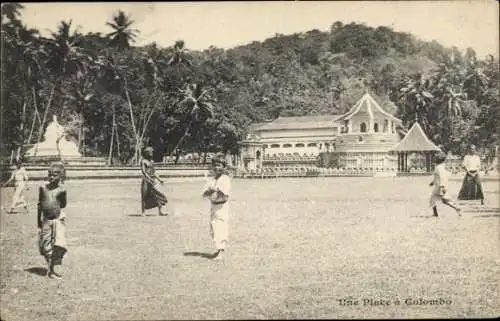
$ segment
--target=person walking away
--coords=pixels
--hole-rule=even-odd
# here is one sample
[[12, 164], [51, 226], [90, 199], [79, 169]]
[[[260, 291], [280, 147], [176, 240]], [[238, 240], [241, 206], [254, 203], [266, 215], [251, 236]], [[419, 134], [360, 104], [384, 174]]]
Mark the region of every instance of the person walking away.
[[8, 213], [13, 213], [15, 208], [20, 207], [18, 206], [23, 206], [26, 211], [28, 211], [28, 204], [25, 200], [24, 196], [24, 192], [28, 178], [27, 172], [23, 165], [21, 161], [16, 161], [16, 169], [12, 173], [10, 179], [3, 185], [5, 186], [14, 180], [15, 188], [14, 193], [12, 197], [12, 201], [11, 206]]
[[484, 205], [484, 197], [479, 172], [481, 168], [481, 161], [479, 156], [477, 155], [475, 145], [470, 145], [468, 154], [464, 158], [462, 165], [466, 172], [458, 197], [458, 200], [480, 200], [482, 205]]
[[65, 235], [66, 215], [63, 210], [67, 204], [67, 193], [65, 188], [60, 185], [61, 177], [64, 172], [64, 167], [60, 164], [53, 164], [49, 167], [48, 174], [48, 184], [39, 187], [38, 208], [37, 222], [39, 237], [39, 252], [45, 259], [48, 267], [47, 274], [50, 278], [58, 278], [62, 277], [61, 272], [56, 268], [62, 264], [62, 260], [67, 250]]
[[441, 202], [455, 210], [460, 217], [461, 215], [461, 210], [458, 206], [449, 195], [447, 192], [448, 186], [448, 181], [449, 173], [445, 167], [446, 154], [440, 152], [435, 156], [435, 160], [436, 164], [434, 171], [433, 180], [429, 185], [433, 187], [429, 203], [433, 210], [433, 216], [438, 218], [437, 203]]
[[228, 242], [229, 230], [229, 199], [231, 192], [231, 180], [225, 159], [223, 155], [216, 155], [212, 160], [212, 169], [214, 173], [214, 179], [206, 185], [206, 187], [202, 193], [202, 196], [210, 201], [210, 233], [215, 245], [216, 251], [212, 256], [212, 258], [218, 260], [222, 259]]
[[143, 153], [143, 158], [141, 162], [142, 183], [141, 184], [141, 216], [145, 216], [145, 210], [158, 207], [159, 216], [165, 216], [169, 214], [164, 209], [168, 201], [164, 191], [162, 189], [164, 182], [155, 172], [153, 160], [153, 147], [146, 147]]

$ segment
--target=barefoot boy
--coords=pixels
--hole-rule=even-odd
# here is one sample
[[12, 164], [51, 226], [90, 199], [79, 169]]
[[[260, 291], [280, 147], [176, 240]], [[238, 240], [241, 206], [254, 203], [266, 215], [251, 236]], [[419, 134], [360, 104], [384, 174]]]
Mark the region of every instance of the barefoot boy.
[[37, 221], [39, 236], [39, 250], [41, 255], [45, 257], [48, 267], [48, 271], [47, 275], [51, 278], [58, 278], [62, 276], [60, 272], [56, 270], [56, 266], [61, 265], [63, 256], [67, 252], [65, 237], [65, 214], [61, 209], [65, 208], [67, 203], [66, 190], [59, 185], [61, 178], [64, 174], [64, 167], [60, 164], [52, 164], [48, 171], [48, 184], [39, 187], [38, 214]]
[[215, 175], [213, 181], [208, 183], [202, 194], [202, 196], [209, 199], [211, 203], [210, 212], [210, 232], [215, 244], [216, 251], [213, 255], [213, 259], [221, 259], [228, 241], [229, 202], [228, 202], [231, 190], [231, 180], [226, 167], [227, 165], [223, 155], [218, 155], [212, 159], [213, 170]]
[[448, 178], [449, 174], [445, 167], [446, 154], [440, 152], [435, 156], [435, 160], [436, 164], [434, 172], [433, 181], [429, 185], [434, 187], [430, 199], [430, 205], [433, 209], [433, 216], [438, 217], [437, 204], [440, 200], [442, 202], [446, 205], [456, 210], [457, 214], [460, 216], [461, 209], [456, 205], [452, 199], [447, 193], [448, 182]]

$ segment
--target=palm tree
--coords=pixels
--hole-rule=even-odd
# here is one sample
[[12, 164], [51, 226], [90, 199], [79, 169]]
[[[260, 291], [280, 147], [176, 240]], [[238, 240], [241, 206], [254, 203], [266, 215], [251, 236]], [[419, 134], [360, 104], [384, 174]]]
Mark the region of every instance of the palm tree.
[[24, 9], [24, 7], [22, 4], [15, 2], [8, 2], [6, 3], [2, 3], [1, 8], [1, 13], [2, 19], [3, 21], [3, 16], [7, 17], [11, 22], [19, 20], [17, 18], [21, 15], [20, 10]]
[[88, 59], [88, 56], [83, 49], [79, 46], [83, 36], [77, 30], [73, 31], [71, 30], [72, 24], [72, 20], [69, 21], [61, 21], [56, 32], [51, 32], [52, 39], [47, 40], [47, 45], [50, 49], [50, 57], [47, 63], [48, 67], [58, 76], [76, 73], [82, 69], [86, 68], [85, 63]]
[[[52, 72], [53, 82], [48, 101], [38, 134], [38, 142], [40, 141], [43, 128], [54, 92], [56, 88], [60, 88], [63, 94], [62, 99], [67, 99], [76, 101], [76, 111], [82, 120], [82, 112], [83, 104], [91, 98], [89, 80], [89, 73], [92, 68], [93, 58], [80, 46], [82, 42], [82, 35], [76, 30], [72, 31], [72, 21], [67, 21], [63, 21], [59, 24], [56, 32], [51, 32], [51, 39], [46, 39], [45, 45], [48, 47], [49, 57], [46, 63], [48, 69]], [[83, 126], [83, 120], [80, 124]]]
[[419, 120], [423, 126], [426, 133], [430, 126], [427, 116], [428, 111], [433, 101], [434, 97], [431, 93], [431, 83], [429, 79], [425, 79], [422, 75], [418, 74], [414, 76], [406, 79], [406, 86], [400, 89], [401, 94], [400, 97], [401, 106], [405, 109], [399, 113], [403, 115], [403, 120], [407, 123], [415, 120]]
[[189, 108], [189, 112], [186, 119], [188, 122], [185, 128], [183, 135], [174, 148], [171, 153], [176, 152], [182, 143], [189, 134], [193, 122], [202, 121], [214, 117], [214, 107], [212, 103], [214, 99], [209, 94], [212, 88], [203, 90], [198, 84], [188, 84], [180, 93], [183, 99], [180, 101], [179, 105]]
[[173, 47], [170, 51], [172, 52], [168, 61], [168, 65], [183, 65], [188, 66], [188, 67], [192, 65], [191, 58], [188, 51], [185, 47], [185, 43], [183, 40], [180, 40], [176, 41]]
[[165, 58], [164, 51], [158, 47], [156, 43], [153, 43], [145, 47], [145, 53], [143, 57], [147, 77], [148, 77], [150, 84], [152, 84], [155, 89], [158, 87], [163, 79], [162, 71], [167, 67], [168, 63]]
[[113, 31], [107, 35], [110, 39], [110, 45], [117, 48], [121, 50], [129, 48], [131, 43], [135, 42], [135, 39], [139, 32], [139, 29], [130, 29], [131, 25], [136, 21], [131, 20], [130, 16], [127, 16], [125, 12], [120, 9], [112, 18], [112, 22], [108, 22], [105, 24], [113, 29]]

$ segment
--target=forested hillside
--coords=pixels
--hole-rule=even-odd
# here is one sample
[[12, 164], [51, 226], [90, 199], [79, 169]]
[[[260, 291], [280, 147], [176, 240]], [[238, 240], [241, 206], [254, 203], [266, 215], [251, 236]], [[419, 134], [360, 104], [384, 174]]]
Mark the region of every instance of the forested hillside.
[[179, 41], [164, 49], [154, 42], [144, 47], [134, 46], [134, 40], [141, 31], [134, 28], [133, 18], [120, 10], [107, 23], [109, 34], [90, 33], [82, 34], [68, 21], [61, 21], [50, 37], [41, 37], [38, 30], [26, 27], [22, 21], [22, 6], [14, 3], [2, 4], [2, 105], [1, 116], [2, 154], [9, 155], [13, 150], [22, 156], [24, 145], [38, 142], [47, 123], [54, 114], [67, 129], [68, 136], [75, 140], [83, 154], [108, 157], [111, 162], [135, 162], [142, 146], [153, 145], [156, 149], [155, 158], [182, 152], [205, 152], [212, 151], [237, 152], [237, 141], [245, 136], [250, 123], [273, 119], [281, 115], [339, 114], [349, 109], [367, 90], [388, 110], [404, 120], [407, 127], [417, 119], [431, 138], [446, 149], [458, 153], [470, 142], [489, 150], [498, 145], [500, 111], [499, 100], [498, 56], [479, 59], [472, 48], [462, 52], [455, 48], [445, 48], [436, 42], [424, 42], [409, 34], [395, 31], [387, 27], [372, 27], [361, 24], [333, 22], [329, 31], [312, 30], [292, 35], [277, 35], [262, 42], [255, 42], [228, 50], [212, 47], [203, 51], [188, 50], [190, 44]]

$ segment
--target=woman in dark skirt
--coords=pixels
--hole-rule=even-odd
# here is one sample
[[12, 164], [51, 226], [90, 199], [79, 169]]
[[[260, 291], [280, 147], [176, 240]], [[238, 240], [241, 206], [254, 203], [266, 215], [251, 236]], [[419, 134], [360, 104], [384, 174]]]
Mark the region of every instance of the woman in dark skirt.
[[481, 162], [480, 158], [476, 153], [476, 149], [474, 145], [470, 145], [469, 152], [465, 157], [462, 165], [466, 171], [466, 174], [463, 181], [462, 187], [459, 193], [458, 198], [460, 200], [480, 200], [482, 205], [484, 205], [484, 197], [482, 189], [481, 181], [479, 175], [479, 171], [481, 168]]
[[143, 153], [143, 158], [141, 162], [142, 181], [141, 188], [141, 215], [145, 216], [145, 210], [158, 207], [159, 215], [169, 215], [164, 209], [168, 201], [166, 196], [162, 188], [164, 182], [155, 172], [154, 164], [152, 160], [153, 156], [153, 147], [147, 147]]

